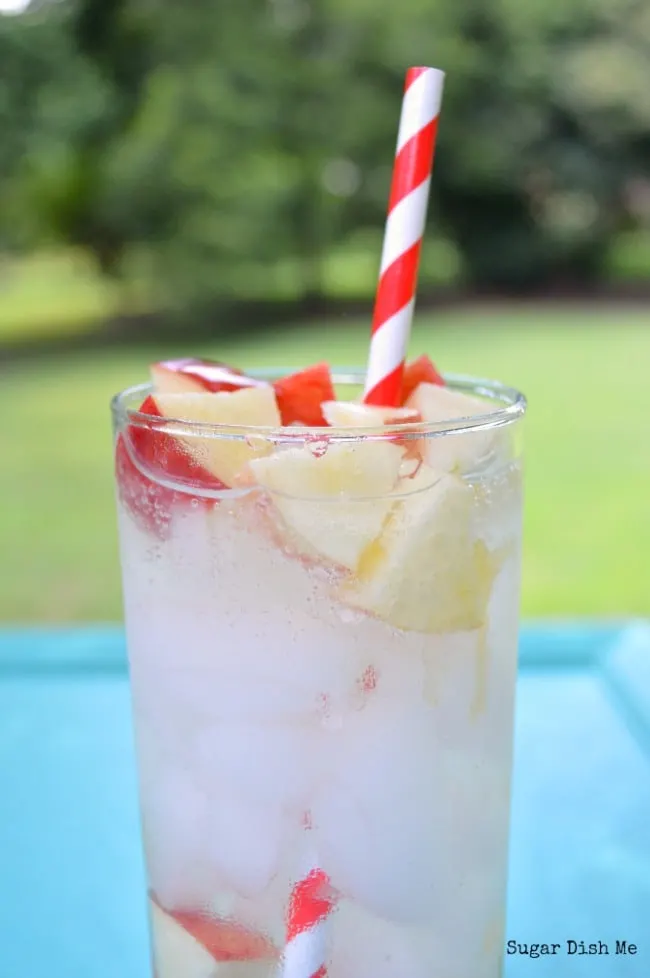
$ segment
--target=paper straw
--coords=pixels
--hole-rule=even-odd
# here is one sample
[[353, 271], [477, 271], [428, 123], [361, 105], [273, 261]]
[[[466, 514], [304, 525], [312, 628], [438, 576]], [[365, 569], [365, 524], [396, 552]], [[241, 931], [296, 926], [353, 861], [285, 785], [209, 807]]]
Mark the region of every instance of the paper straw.
[[[374, 313], [364, 402], [384, 406], [399, 405], [403, 369], [414, 306], [420, 250], [425, 223], [444, 73], [434, 68], [412, 67], [407, 71]], [[327, 978], [327, 938], [330, 918], [335, 906], [328, 876], [320, 867], [316, 854], [312, 854], [306, 872], [293, 888], [288, 907], [282, 978]]]
[[309, 859], [307, 871], [293, 888], [289, 903], [286, 924], [286, 940], [283, 957], [282, 978], [327, 978], [327, 939], [329, 927], [328, 919], [334, 908], [329, 879], [318, 864], [315, 854]]
[[444, 72], [428, 67], [412, 67], [407, 71], [390, 193], [378, 284], [373, 315], [370, 349], [364, 396], [365, 403], [383, 406], [396, 406], [400, 403], [401, 381], [414, 308], [421, 246], [425, 225], [435, 145], [444, 79]]

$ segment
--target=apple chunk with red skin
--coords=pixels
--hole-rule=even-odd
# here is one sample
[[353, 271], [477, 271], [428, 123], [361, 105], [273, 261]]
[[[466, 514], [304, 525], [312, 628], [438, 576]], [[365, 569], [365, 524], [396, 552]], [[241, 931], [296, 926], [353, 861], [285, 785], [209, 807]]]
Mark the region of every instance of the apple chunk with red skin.
[[[328, 368], [319, 365], [278, 382], [286, 414], [280, 415], [274, 386], [250, 378], [222, 364], [193, 360], [175, 360], [154, 364], [151, 369], [157, 391], [141, 405], [140, 412], [154, 418], [161, 417], [210, 425], [240, 426], [243, 432], [237, 437], [179, 436], [171, 435], [143, 422], [129, 425], [125, 433], [118, 436], [116, 448], [116, 472], [121, 499], [144, 529], [164, 538], [173, 505], [183, 499], [200, 498], [191, 493], [193, 485], [208, 490], [220, 490], [234, 485], [247, 462], [269, 452], [271, 447], [258, 438], [255, 449], [245, 440], [245, 427], [275, 427], [293, 422], [297, 412], [307, 423], [313, 421], [322, 396], [333, 394]], [[168, 488], [157, 481], [157, 476], [180, 482], [188, 487], [187, 493]]]
[[282, 425], [273, 388], [267, 384], [231, 392], [174, 394], [155, 394], [155, 403], [162, 416], [172, 420], [210, 426], [225, 426], [226, 430], [218, 432], [213, 438], [208, 430], [197, 429], [196, 434], [180, 433], [174, 436], [182, 450], [224, 485], [233, 487], [249, 461], [272, 452], [273, 442], [264, 439], [262, 431], [252, 433], [250, 429], [276, 429]]
[[298, 423], [316, 427], [328, 425], [322, 409], [322, 403], [335, 400], [336, 396], [328, 364], [323, 362], [310, 367], [275, 381], [274, 386], [283, 426]]
[[192, 911], [165, 911], [154, 900], [150, 900], [150, 918], [155, 961], [158, 978], [245, 978], [255, 978], [267, 975], [278, 957], [278, 949], [261, 934], [254, 932], [235, 922]]
[[[204, 505], [209, 505], [211, 500], [193, 495], [190, 487], [197, 485], [205, 489], [217, 490], [226, 488], [224, 484], [183, 449], [176, 438], [144, 420], [136, 424], [131, 422], [117, 438], [115, 459], [117, 487], [121, 500], [142, 528], [160, 537], [165, 537], [173, 506], [180, 502], [194, 499]], [[160, 419], [162, 415], [153, 397], [148, 396], [138, 410], [142, 415]], [[188, 485], [188, 492], [179, 491], [162, 484], [161, 477]]]
[[196, 393], [207, 392], [220, 393], [254, 387], [266, 386], [264, 382], [247, 376], [237, 369], [220, 362], [193, 358], [183, 358], [155, 363], [149, 368], [155, 391], [163, 393]]
[[422, 355], [405, 365], [402, 380], [402, 386], [400, 404], [405, 405], [413, 392], [422, 382], [439, 386], [445, 386], [445, 380], [427, 355]]
[[[150, 369], [155, 391], [161, 393], [197, 393], [204, 392], [221, 393], [249, 388], [269, 386], [263, 381], [247, 376], [237, 369], [217, 361], [184, 358], [175, 360], [162, 361], [152, 365]], [[326, 363], [319, 363], [277, 380], [272, 385], [275, 392], [282, 425], [302, 424], [308, 426], [323, 426], [327, 424], [321, 409], [322, 401], [335, 400], [335, 395], [329, 367]]]

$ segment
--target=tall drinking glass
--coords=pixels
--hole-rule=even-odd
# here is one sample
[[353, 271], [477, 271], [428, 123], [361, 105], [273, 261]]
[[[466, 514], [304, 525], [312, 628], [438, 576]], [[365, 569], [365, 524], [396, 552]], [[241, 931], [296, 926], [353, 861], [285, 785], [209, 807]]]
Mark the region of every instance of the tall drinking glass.
[[[469, 415], [451, 420], [322, 429], [215, 426], [139, 412], [147, 387], [125, 391], [113, 400], [120, 544], [154, 965], [157, 978], [322, 978], [497, 978], [502, 972], [513, 719], [519, 608], [522, 478], [520, 432], [525, 403], [521, 395], [496, 383], [447, 377], [448, 388], [483, 402]], [[358, 393], [360, 376], [337, 377], [339, 397]], [[216, 458], [232, 476], [227, 485], [205, 477]], [[309, 879], [321, 889], [304, 896]]]

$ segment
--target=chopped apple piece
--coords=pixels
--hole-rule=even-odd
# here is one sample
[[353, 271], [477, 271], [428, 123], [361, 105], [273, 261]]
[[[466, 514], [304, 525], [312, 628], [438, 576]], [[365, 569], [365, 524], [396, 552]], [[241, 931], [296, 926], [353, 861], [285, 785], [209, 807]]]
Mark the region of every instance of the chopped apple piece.
[[327, 363], [320, 363], [280, 379], [274, 383], [274, 387], [283, 425], [300, 424], [307, 426], [322, 426], [326, 424], [321, 408], [322, 402], [336, 399], [330, 369]]
[[412, 393], [418, 385], [424, 382], [439, 385], [444, 385], [445, 381], [431, 360], [427, 355], [422, 355], [405, 365], [402, 379], [401, 404], [405, 404]]
[[416, 422], [420, 420], [420, 414], [414, 408], [400, 407], [382, 407], [355, 402], [339, 401], [326, 401], [321, 405], [323, 414], [328, 424], [337, 427], [381, 427], [385, 425], [396, 425]]
[[[162, 538], [166, 536], [173, 505], [194, 500], [199, 505], [209, 505], [209, 500], [192, 494], [192, 486], [221, 491], [226, 486], [190, 456], [175, 438], [152, 426], [129, 424], [123, 433], [118, 435], [116, 446], [116, 472], [118, 491], [122, 501], [142, 528]], [[152, 396], [148, 396], [139, 408], [140, 413], [153, 417], [162, 417]], [[186, 487], [180, 491], [168, 487], [160, 482], [160, 478], [172, 480]]]
[[497, 568], [497, 561], [474, 531], [474, 499], [472, 490], [457, 477], [444, 473], [435, 473], [427, 466], [423, 466], [414, 478], [401, 480], [400, 488], [411, 493], [396, 504], [379, 537], [370, 543], [360, 558], [357, 575], [341, 585], [341, 597], [348, 604], [371, 613], [401, 629], [429, 633], [438, 633], [478, 629], [484, 623], [490, 591]]
[[162, 393], [223, 392], [234, 391], [244, 388], [264, 386], [263, 382], [249, 377], [238, 370], [220, 362], [193, 358], [185, 358], [158, 362], [152, 365], [150, 371], [155, 390]]
[[179, 394], [184, 393], [201, 392], [206, 389], [202, 382], [178, 366], [192, 361], [183, 360], [162, 362], [151, 365], [150, 372], [154, 392]]
[[[422, 438], [419, 449], [424, 459], [432, 468], [449, 472], [468, 472], [490, 455], [496, 443], [495, 429], [468, 431], [458, 434], [446, 434], [435, 437]], [[424, 422], [447, 422], [489, 414], [498, 410], [497, 406], [443, 386], [421, 382], [408, 399], [405, 405], [419, 412]]]
[[161, 414], [167, 418], [213, 425], [237, 426], [242, 428], [241, 433], [232, 432], [233, 437], [221, 436], [217, 437], [179, 436], [178, 440], [189, 454], [201, 465], [227, 486], [234, 486], [238, 475], [250, 460], [272, 451], [272, 444], [259, 437], [247, 439], [247, 427], [279, 427], [280, 418], [273, 389], [268, 385], [231, 392], [216, 393], [162, 394], [155, 395], [155, 402]]
[[268, 962], [278, 957], [277, 949], [270, 940], [261, 933], [252, 930], [230, 918], [216, 917], [208, 913], [191, 911], [174, 911], [173, 915], [179, 924], [208, 950], [215, 960], [222, 962], [242, 962], [263, 961]]
[[151, 900], [150, 910], [153, 950], [158, 978], [218, 978], [218, 965], [215, 959], [201, 943], [197, 940], [169, 914]]
[[408, 400], [407, 406], [419, 411], [425, 421], [444, 421], [472, 417], [483, 414], [487, 414], [498, 409], [495, 405], [446, 386], [424, 382], [417, 386]]
[[277, 950], [263, 935], [252, 932], [232, 921], [213, 918], [205, 914], [179, 911], [171, 913], [162, 909], [154, 900], [150, 900], [150, 910], [153, 945], [157, 978], [264, 978], [278, 956]]
[[[384, 407], [364, 404], [359, 402], [331, 401], [323, 403], [322, 408], [327, 422], [334, 427], [355, 427], [364, 428], [391, 425], [414, 424], [422, 420], [420, 415], [415, 409], [406, 407]], [[419, 459], [421, 455], [421, 440], [414, 431], [411, 435], [395, 434], [391, 436], [391, 440], [402, 447], [406, 456]]]
[[361, 553], [379, 534], [393, 504], [389, 495], [397, 483], [404, 450], [387, 440], [351, 444], [331, 443], [322, 454], [313, 452], [309, 447], [290, 448], [272, 456], [251, 461], [251, 468], [258, 484], [269, 491], [275, 506], [292, 536], [292, 541], [307, 545], [306, 553], [310, 556], [317, 554], [347, 569], [355, 569]]
[[[190, 358], [157, 362], [152, 365], [150, 371], [155, 391], [165, 394], [169, 393], [232, 392], [246, 388], [270, 386], [263, 381], [247, 376], [237, 369], [220, 362]], [[329, 367], [326, 363], [320, 363], [276, 380], [273, 385], [279, 410], [283, 425], [300, 424], [308, 426], [324, 426], [326, 423], [321, 410], [321, 402], [336, 398]]]

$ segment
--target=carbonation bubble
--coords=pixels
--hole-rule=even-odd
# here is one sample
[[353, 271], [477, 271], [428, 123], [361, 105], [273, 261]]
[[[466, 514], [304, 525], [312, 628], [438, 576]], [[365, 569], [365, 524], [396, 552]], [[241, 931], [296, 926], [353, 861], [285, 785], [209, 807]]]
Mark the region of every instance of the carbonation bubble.
[[317, 458], [322, 458], [327, 452], [329, 445], [329, 441], [325, 438], [316, 438], [307, 440], [307, 446], [310, 452]]

